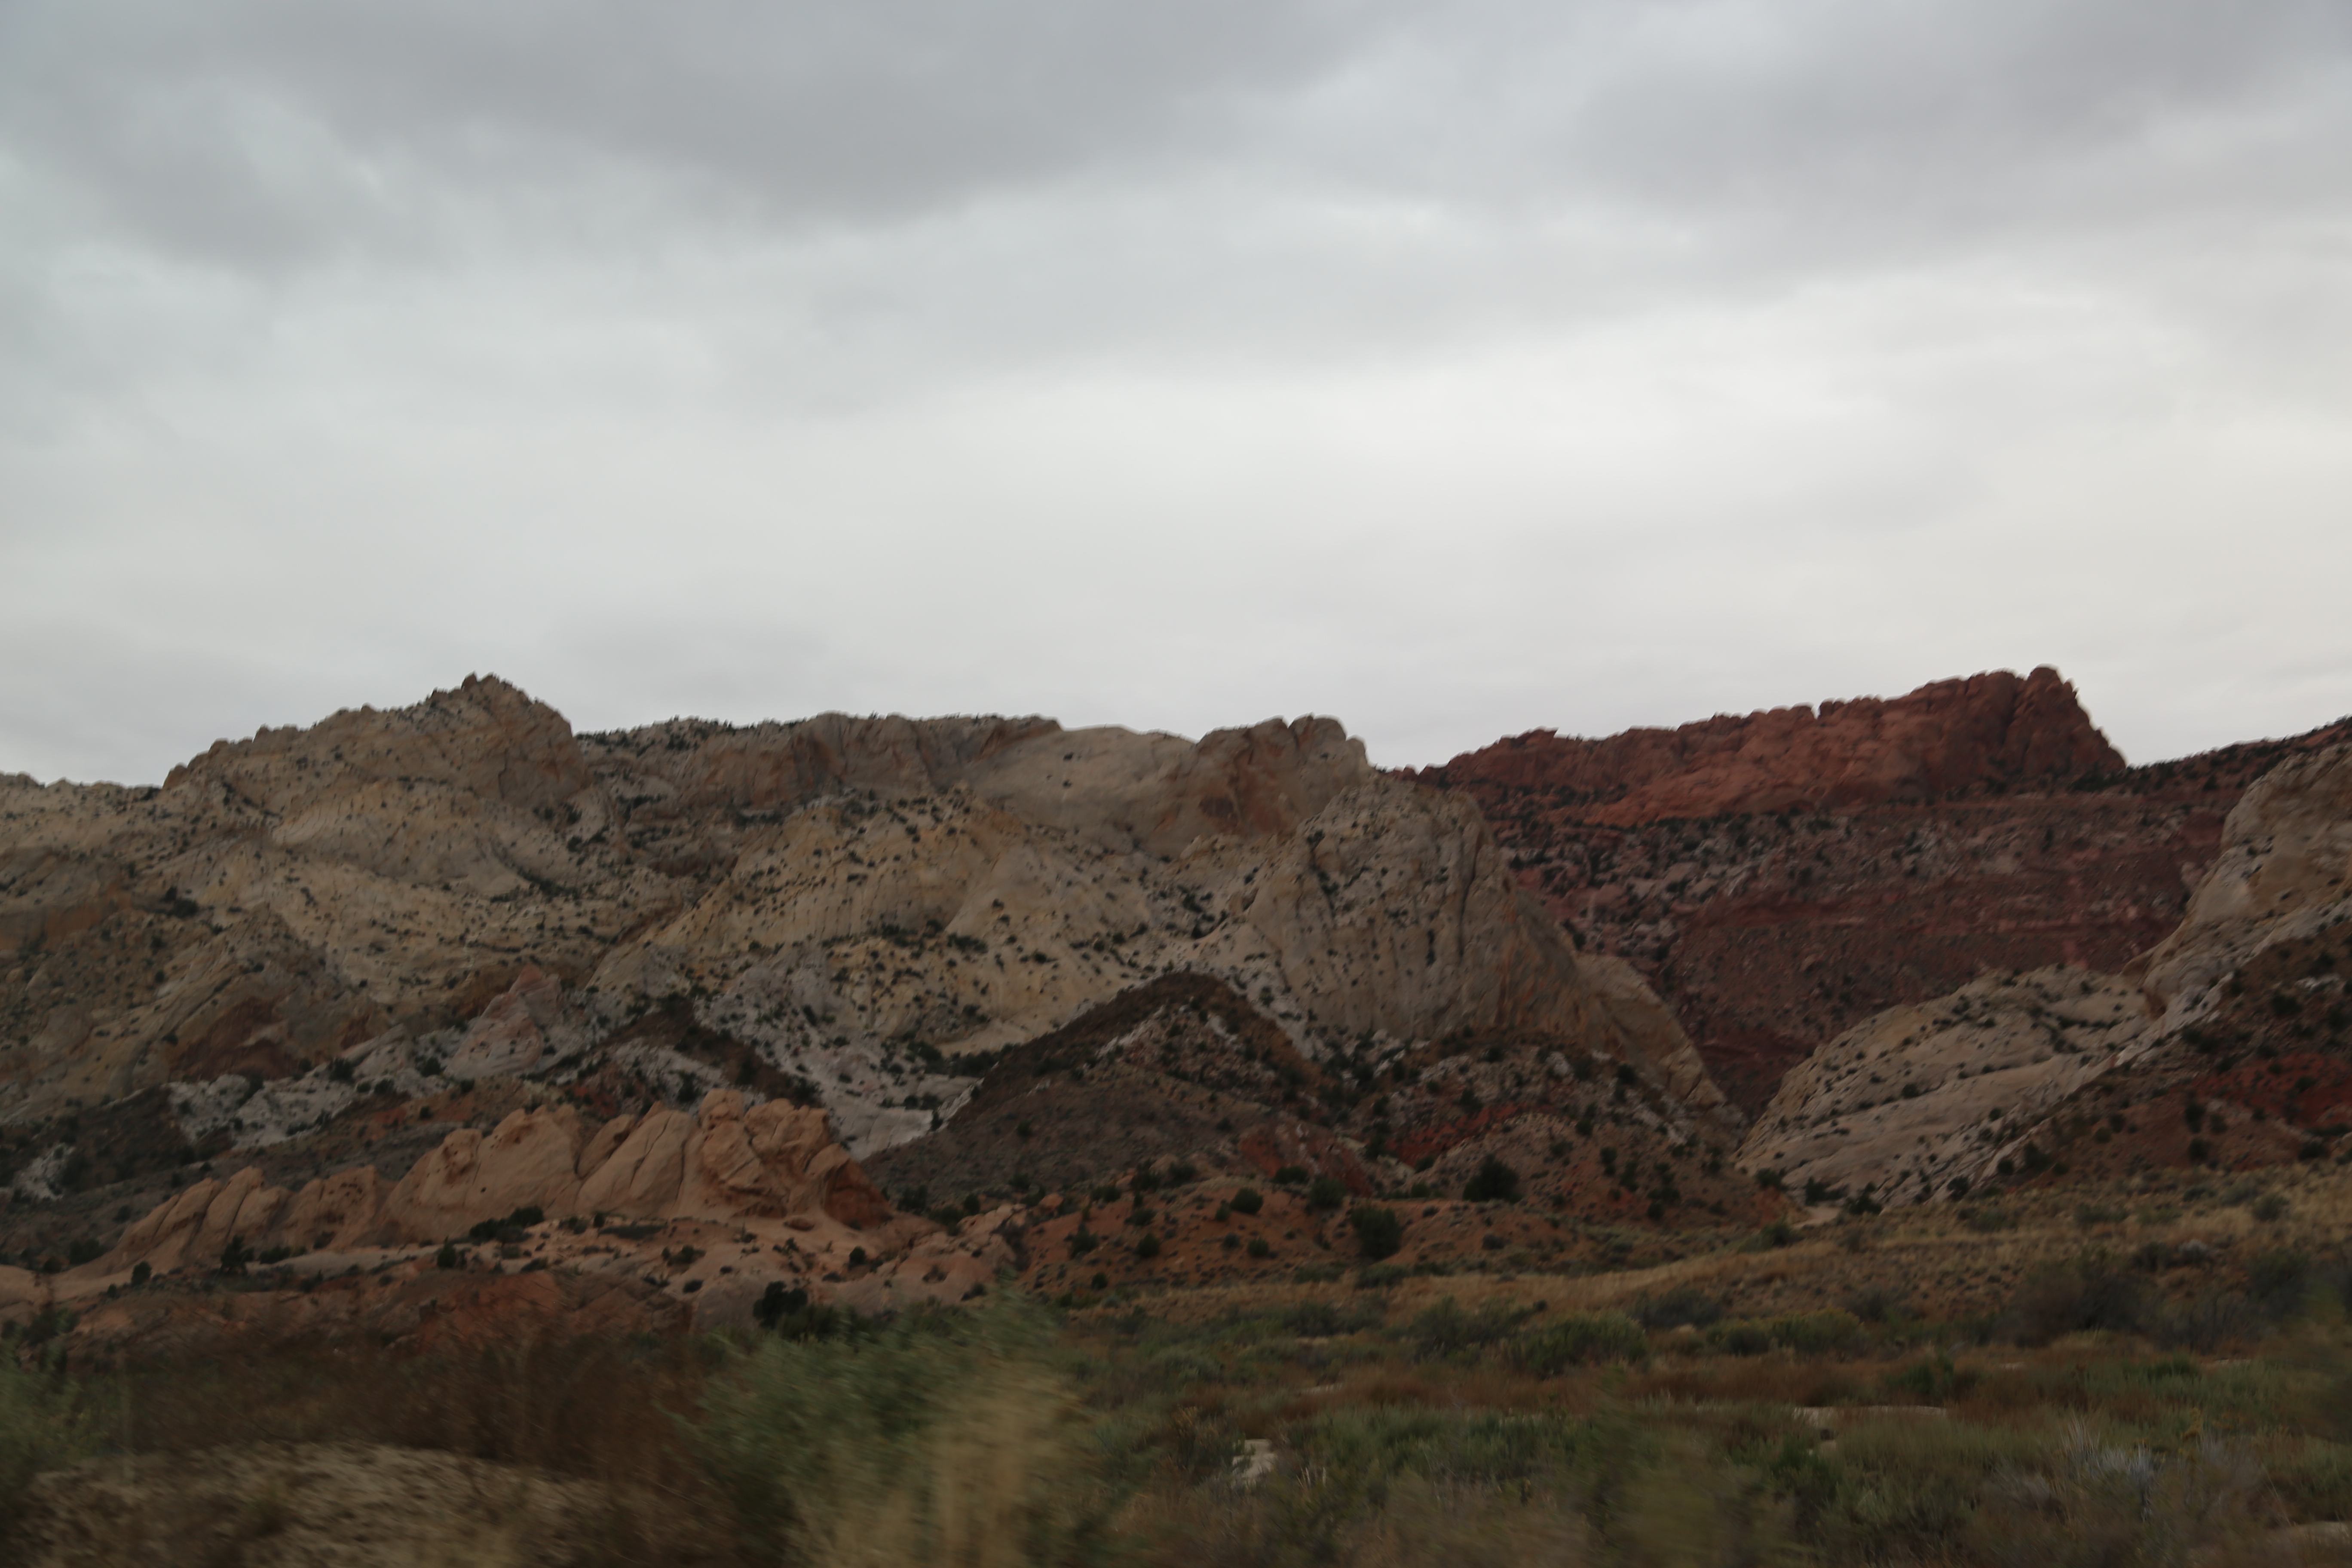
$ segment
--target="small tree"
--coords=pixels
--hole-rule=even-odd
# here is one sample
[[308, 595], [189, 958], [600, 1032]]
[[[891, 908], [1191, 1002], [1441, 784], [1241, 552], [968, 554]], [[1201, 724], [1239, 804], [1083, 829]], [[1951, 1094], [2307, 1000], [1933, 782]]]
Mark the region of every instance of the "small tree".
[[1516, 1169], [1491, 1153], [1484, 1159], [1476, 1173], [1465, 1184], [1463, 1194], [1465, 1200], [1477, 1202], [1515, 1200], [1519, 1194], [1520, 1180]]
[[1385, 1206], [1365, 1205], [1355, 1208], [1350, 1215], [1350, 1222], [1356, 1233], [1360, 1251], [1367, 1260], [1377, 1261], [1392, 1256], [1401, 1248], [1402, 1225], [1394, 1210]]

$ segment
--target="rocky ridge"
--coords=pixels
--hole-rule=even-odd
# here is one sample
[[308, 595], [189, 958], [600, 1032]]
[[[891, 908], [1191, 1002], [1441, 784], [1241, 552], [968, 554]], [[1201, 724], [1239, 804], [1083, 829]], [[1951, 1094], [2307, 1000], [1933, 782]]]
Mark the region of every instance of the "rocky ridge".
[[[1378, 773], [1336, 722], [1310, 718], [1185, 740], [1030, 720], [823, 719], [741, 729], [687, 721], [589, 737], [504, 682], [475, 679], [408, 710], [356, 712], [213, 748], [152, 790], [0, 781], [0, 1130], [16, 1235], [57, 1235], [72, 1214], [115, 1248], [97, 1269], [207, 1266], [228, 1246], [324, 1256], [427, 1245], [509, 1213], [745, 1226], [807, 1218], [814, 1159], [832, 1173], [814, 1209], [868, 1229], [866, 1274], [818, 1284], [875, 1290], [884, 1227], [855, 1162], [946, 1126], [996, 1057], [1137, 987], [1172, 974], [1212, 978], [1305, 1063], [1345, 1056], [1369, 1071], [1487, 1031], [1517, 1031], [1637, 1085], [1680, 1142], [1727, 1147], [1739, 1126], [1683, 1036], [1636, 977], [1577, 955], [1510, 874], [1472, 803]], [[713, 1198], [626, 1196], [635, 1145], [764, 1137], [790, 1126], [791, 1159], [751, 1165], [782, 1215]], [[416, 1117], [463, 1113], [472, 1126], [421, 1141]]]
[[2084, 715], [2071, 686], [2046, 666], [2022, 679], [2007, 670], [1933, 683], [1895, 700], [1863, 699], [1718, 717], [1672, 730], [1635, 729], [1601, 741], [1578, 740], [1538, 729], [1461, 756], [1421, 776], [1449, 787], [1478, 784], [1538, 789], [1576, 807], [1580, 821], [1622, 826], [1664, 819], [1839, 809], [1945, 796], [1972, 789], [2121, 771], [2124, 760]]
[[2299, 1160], [2351, 1158], [2352, 1018], [2345, 991], [2352, 968], [2352, 743], [2290, 757], [2252, 783], [2230, 814], [2217, 862], [2200, 882], [2179, 927], [2118, 976], [2066, 968], [1988, 976], [1927, 1006], [1890, 1009], [1845, 1032], [1786, 1075], [1738, 1154], [1741, 1165], [1807, 1184], [1814, 1200], [1925, 1201], [2011, 1181], [2053, 1182], [2078, 1173], [2131, 1176], [2162, 1165], [2241, 1170]]
[[2068, 964], [2111, 974], [2167, 937], [2187, 913], [2188, 896], [2220, 854], [2223, 821], [2245, 787], [2270, 766], [2352, 736], [2352, 722], [2173, 762], [2124, 769], [2060, 678], [2047, 670], [1938, 683], [1891, 702], [1832, 703], [1592, 742], [1568, 742], [1538, 731], [1418, 775], [1477, 799], [1521, 877], [1584, 949], [1622, 957], [1665, 998], [1717, 1082], [1752, 1115], [1769, 1102], [1782, 1073], [1819, 1045], [1890, 1005], [1924, 1004], [1987, 975]]

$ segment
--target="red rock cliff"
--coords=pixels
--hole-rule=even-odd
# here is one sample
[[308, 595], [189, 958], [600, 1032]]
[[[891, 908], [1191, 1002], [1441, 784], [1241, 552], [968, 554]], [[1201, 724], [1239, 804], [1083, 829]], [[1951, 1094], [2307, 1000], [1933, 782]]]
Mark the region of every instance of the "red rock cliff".
[[1573, 792], [1585, 804], [1584, 821], [1619, 826], [1725, 814], [1860, 806], [1949, 795], [1972, 788], [2120, 771], [2125, 761], [2084, 713], [2072, 686], [2044, 666], [2023, 679], [2005, 670], [1934, 683], [1895, 700], [1866, 699], [1715, 718], [1672, 730], [1637, 729], [1601, 740], [1583, 740], [1535, 730], [1423, 772], [1423, 781], [1444, 785], [1502, 784]]

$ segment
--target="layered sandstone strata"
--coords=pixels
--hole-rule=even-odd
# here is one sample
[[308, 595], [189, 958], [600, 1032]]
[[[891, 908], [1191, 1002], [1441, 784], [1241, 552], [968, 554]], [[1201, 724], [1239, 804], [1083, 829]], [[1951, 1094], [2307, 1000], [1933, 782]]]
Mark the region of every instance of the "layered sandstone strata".
[[1521, 877], [1587, 950], [1621, 955], [1665, 997], [1719, 1084], [1751, 1113], [1769, 1101], [1782, 1073], [1823, 1042], [1890, 1005], [1925, 1003], [1985, 975], [2067, 964], [2113, 973], [2179, 925], [2191, 890], [2220, 853], [2223, 821], [2244, 787], [2269, 766], [2344, 738], [2344, 727], [2124, 771], [2054, 673], [1941, 682], [1891, 702], [1835, 703], [1585, 742], [1537, 734], [1502, 742], [1423, 775], [1477, 799]]
[[1840, 1193], [1921, 1202], [2006, 1178], [2127, 1173], [2153, 1163], [2249, 1166], [2326, 1156], [2352, 1119], [2352, 747], [2339, 744], [2282, 763], [2252, 784], [2230, 816], [2217, 863], [2199, 882], [2183, 921], [2126, 975], [2100, 975], [2072, 968], [1990, 976], [1927, 1005], [1889, 1009], [1843, 1033], [1787, 1073], [1739, 1152], [1742, 1165]]
[[[1639, 977], [1586, 965], [1515, 876], [1473, 803], [1379, 773], [1333, 720], [1273, 721], [1192, 740], [1108, 728], [1068, 731], [1044, 719], [821, 719], [740, 728], [688, 721], [578, 737], [554, 710], [497, 679], [471, 679], [410, 710], [358, 711], [214, 748], [150, 791], [0, 780], [0, 1156], [21, 1205], [63, 1204], [95, 1181], [89, 1127], [161, 1097], [178, 1124], [166, 1161], [299, 1146], [352, 1119], [473, 1084], [518, 1079], [656, 1119], [719, 1089], [822, 1106], [852, 1155], [893, 1146], [950, 1118], [991, 1054], [1043, 1034], [1141, 983], [1192, 972], [1226, 984], [1310, 1058], [1341, 1048], [1392, 1055], [1474, 1030], [1526, 1030], [1634, 1072], [1717, 1142], [1735, 1136], [1737, 1119]], [[110, 1176], [159, 1182], [161, 1171], [109, 1153]]]
[[747, 1109], [740, 1094], [712, 1094], [694, 1116], [666, 1110], [617, 1117], [592, 1130], [569, 1104], [515, 1112], [490, 1131], [457, 1129], [396, 1184], [387, 1184], [368, 1165], [314, 1181], [296, 1192], [266, 1184], [256, 1169], [197, 1182], [132, 1226], [101, 1268], [118, 1273], [143, 1262], [158, 1272], [215, 1262], [234, 1241], [254, 1254], [271, 1249], [335, 1251], [437, 1243], [529, 1208], [552, 1218], [604, 1215], [637, 1220], [783, 1220], [820, 1214], [854, 1227], [882, 1225], [892, 1216], [882, 1196], [832, 1135], [824, 1112], [775, 1100]]
[[1896, 700], [1861, 699], [1716, 718], [1671, 730], [1638, 729], [1591, 742], [1538, 730], [1456, 758], [1424, 776], [1453, 786], [1480, 782], [1563, 790], [1579, 798], [1582, 820], [1622, 826], [1664, 818], [1846, 808], [1948, 795], [1973, 787], [2119, 771], [2124, 759], [2087, 719], [2070, 684], [2044, 666], [2023, 679], [2004, 670], [1929, 684]]

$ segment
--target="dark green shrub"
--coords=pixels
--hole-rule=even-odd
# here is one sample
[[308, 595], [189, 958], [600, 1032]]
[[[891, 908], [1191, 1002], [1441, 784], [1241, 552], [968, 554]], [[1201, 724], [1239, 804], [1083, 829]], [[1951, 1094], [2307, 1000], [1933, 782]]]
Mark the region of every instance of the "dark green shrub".
[[1350, 1223], [1356, 1233], [1360, 1253], [1368, 1260], [1376, 1261], [1391, 1257], [1401, 1248], [1402, 1226], [1394, 1209], [1385, 1206], [1363, 1205], [1352, 1210]]
[[2248, 1292], [2258, 1309], [2275, 1319], [2290, 1316], [2304, 1306], [2315, 1284], [2311, 1260], [2303, 1253], [2291, 1249], [2274, 1249], [2260, 1255], [2249, 1268]]
[[1319, 1211], [1336, 1210], [1345, 1202], [1348, 1194], [1345, 1185], [1335, 1176], [1324, 1174], [1316, 1177], [1308, 1189], [1307, 1201], [1310, 1208]]
[[516, 1209], [503, 1218], [488, 1220], [477, 1224], [468, 1230], [468, 1239], [476, 1243], [502, 1242], [512, 1243], [522, 1239], [522, 1232], [544, 1222], [544, 1212], [539, 1205], [529, 1205]]
[[1134, 1249], [1135, 1255], [1139, 1258], [1147, 1260], [1158, 1257], [1161, 1250], [1161, 1241], [1156, 1233], [1148, 1232], [1137, 1241]]
[[1263, 1258], [1270, 1255], [1272, 1249], [1266, 1238], [1261, 1236], [1251, 1237], [1246, 1246], [1247, 1256], [1254, 1258]]
[[2065, 1261], [2042, 1265], [2029, 1276], [1998, 1321], [1995, 1331], [2021, 1345], [2040, 1345], [2068, 1333], [2090, 1330], [2132, 1331], [2140, 1329], [2147, 1315], [2147, 1293], [2144, 1284], [2105, 1250], [2088, 1249]]
[[1509, 1337], [1532, 1313], [1502, 1301], [1489, 1300], [1474, 1311], [1465, 1311], [1454, 1297], [1447, 1296], [1415, 1317], [1402, 1333], [1422, 1359], [1431, 1360], [1460, 1357], [1499, 1342]]
[[25, 1525], [30, 1485], [38, 1474], [74, 1463], [98, 1451], [104, 1423], [90, 1406], [90, 1385], [19, 1366], [13, 1344], [0, 1357], [0, 1563], [16, 1563], [18, 1550], [26, 1546]]
[[1463, 1193], [1464, 1200], [1472, 1202], [1511, 1201], [1520, 1194], [1520, 1178], [1515, 1169], [1491, 1153], [1483, 1160], [1478, 1170], [1465, 1184]]
[[1875, 1324], [1901, 1321], [1916, 1315], [1905, 1298], [1886, 1286], [1873, 1286], [1864, 1289], [1849, 1300], [1845, 1309], [1862, 1321]]
[[1255, 1215], [1260, 1213], [1264, 1205], [1263, 1195], [1256, 1188], [1245, 1186], [1238, 1190], [1230, 1200], [1232, 1210], [1245, 1215]]
[[1941, 1405], [1972, 1386], [1977, 1374], [1958, 1368], [1948, 1353], [1938, 1351], [1922, 1360], [1886, 1374], [1882, 1380], [1882, 1388], [1890, 1395], [1914, 1397], [1925, 1404]]
[[1277, 1184], [1289, 1185], [1304, 1184], [1308, 1179], [1309, 1173], [1305, 1166], [1295, 1164], [1286, 1164], [1277, 1169], [1272, 1178]]
[[1726, 1321], [1715, 1326], [1706, 1336], [1709, 1347], [1738, 1357], [1761, 1355], [1773, 1347], [1770, 1335], [1762, 1324], [1753, 1320], [1739, 1319]]
[[1724, 1312], [1720, 1301], [1690, 1286], [1682, 1286], [1654, 1299], [1644, 1294], [1635, 1301], [1632, 1314], [1634, 1320], [1649, 1330], [1663, 1330], [1686, 1325], [1706, 1329], [1720, 1320]]
[[1782, 1315], [1767, 1321], [1765, 1326], [1774, 1343], [1803, 1357], [1851, 1350], [1862, 1341], [1864, 1329], [1853, 1314], [1834, 1309], [1815, 1312]]
[[1538, 1376], [1553, 1376], [1571, 1366], [1609, 1362], [1637, 1362], [1646, 1358], [1649, 1344], [1643, 1328], [1632, 1319], [1620, 1313], [1570, 1314], [1519, 1336], [1510, 1344], [1510, 1360], [1521, 1369]]

